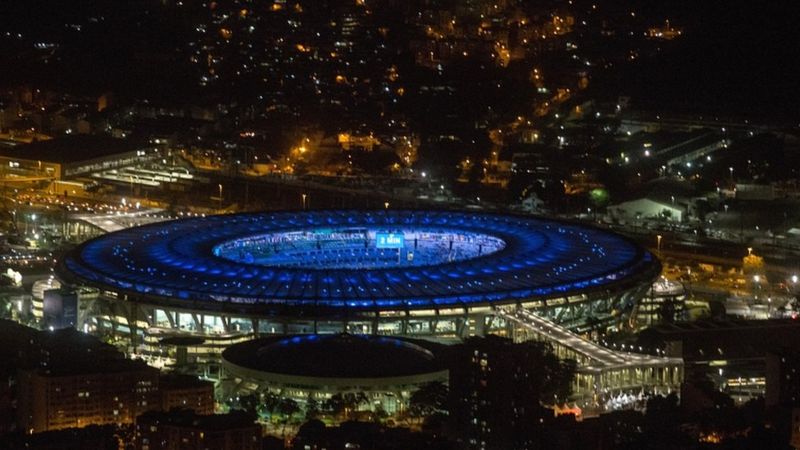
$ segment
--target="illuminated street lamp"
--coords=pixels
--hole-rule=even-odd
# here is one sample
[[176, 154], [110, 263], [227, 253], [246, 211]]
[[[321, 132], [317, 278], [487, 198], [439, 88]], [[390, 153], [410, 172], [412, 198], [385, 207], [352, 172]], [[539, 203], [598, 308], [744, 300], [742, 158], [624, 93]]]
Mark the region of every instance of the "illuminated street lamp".
[[302, 195], [301, 193], [302, 202], [302, 206], [303, 210], [306, 210], [306, 202], [307, 194], [303, 193]]
[[752, 256], [753, 247], [749, 247], [747, 248], [748, 252], [748, 256]]
[[223, 186], [220, 182], [220, 184], [218, 184], [219, 194], [219, 209], [222, 209], [223, 193]]
[[384, 205], [385, 209], [388, 209], [390, 204], [387, 200], [385, 203], [384, 201]]
[[656, 236], [657, 240], [657, 251], [660, 255], [661, 249], [662, 234], [661, 236], [660, 234]]

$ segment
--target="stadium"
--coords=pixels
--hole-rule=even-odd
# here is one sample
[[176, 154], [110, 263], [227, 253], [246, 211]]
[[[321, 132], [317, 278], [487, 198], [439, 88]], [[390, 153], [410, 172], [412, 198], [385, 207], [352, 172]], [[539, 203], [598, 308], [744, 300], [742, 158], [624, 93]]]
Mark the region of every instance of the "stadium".
[[66, 284], [82, 288], [78, 325], [129, 339], [143, 351], [157, 351], [161, 338], [186, 335], [203, 337], [200, 353], [217, 352], [231, 344], [262, 335], [288, 335], [314, 333], [340, 333], [455, 338], [490, 332], [507, 336], [514, 328], [495, 312], [499, 309], [520, 307], [577, 332], [623, 320], [660, 272], [660, 264], [654, 256], [625, 237], [585, 225], [517, 215], [448, 211], [388, 210], [356, 211], [341, 210], [245, 213], [170, 221], [121, 230], [86, 242], [59, 260], [57, 275]]
[[270, 393], [293, 399], [304, 406], [311, 398], [320, 404], [330, 400], [335, 395], [367, 395], [359, 409], [372, 411], [381, 410], [393, 416], [407, 407], [412, 393], [428, 383], [448, 383], [448, 371], [437, 355], [439, 346], [428, 341], [370, 335], [334, 334], [305, 334], [305, 335], [263, 337], [230, 346], [222, 353], [222, 365], [225, 375], [222, 389], [229, 396]]

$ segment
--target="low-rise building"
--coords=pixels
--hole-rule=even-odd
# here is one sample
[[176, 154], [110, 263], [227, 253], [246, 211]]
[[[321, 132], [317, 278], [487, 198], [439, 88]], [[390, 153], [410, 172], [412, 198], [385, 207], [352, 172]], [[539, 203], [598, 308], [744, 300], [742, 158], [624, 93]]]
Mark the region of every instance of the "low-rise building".
[[616, 205], [608, 206], [607, 210], [610, 217], [614, 220], [626, 223], [632, 223], [644, 219], [658, 219], [673, 222], [682, 222], [686, 220], [687, 216], [687, 210], [685, 206], [679, 203], [671, 203], [663, 202], [646, 198], [643, 198], [621, 203]]
[[253, 417], [245, 413], [239, 412], [216, 415], [201, 415], [188, 411], [175, 411], [168, 412], [151, 412], [144, 414], [136, 419], [134, 441], [134, 449], [140, 450], [261, 450], [262, 432], [260, 425], [256, 424]]
[[437, 345], [426, 341], [367, 335], [344, 334], [314, 334], [285, 337], [265, 337], [230, 346], [223, 353], [224, 388], [231, 395], [246, 395], [254, 393], [269, 393], [295, 401], [303, 408], [313, 401], [319, 404], [328, 401], [335, 395], [351, 395], [363, 399], [354, 409], [361, 411], [382, 410], [390, 415], [401, 414], [408, 406], [411, 395], [421, 387], [430, 383], [447, 383], [449, 372], [431, 349], [436, 349]]
[[57, 181], [79, 176], [85, 176], [98, 171], [109, 170], [141, 162], [144, 159], [158, 157], [158, 150], [141, 146], [129, 141], [100, 136], [77, 135], [9, 147], [0, 147], [0, 166], [5, 167], [5, 176], [23, 179], [36, 179]]
[[173, 409], [187, 409], [192, 410], [197, 414], [201, 414], [205, 415], [214, 413], [214, 386], [213, 382], [199, 379], [188, 375], [170, 374], [168, 375], [162, 375], [159, 381], [159, 389], [161, 396], [161, 409], [164, 411], [169, 411]]

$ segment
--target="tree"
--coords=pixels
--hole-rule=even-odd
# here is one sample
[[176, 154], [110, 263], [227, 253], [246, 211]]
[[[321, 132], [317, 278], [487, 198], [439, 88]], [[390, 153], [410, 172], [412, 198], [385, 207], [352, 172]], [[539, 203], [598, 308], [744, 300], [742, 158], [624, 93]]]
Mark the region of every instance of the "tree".
[[409, 401], [409, 405], [410, 409], [419, 413], [420, 415], [425, 416], [438, 412], [445, 411], [449, 390], [448, 386], [441, 382], [437, 381], [426, 384], [412, 394]]
[[334, 395], [324, 403], [324, 408], [333, 415], [342, 418], [346, 420], [350, 417], [352, 413], [359, 409], [360, 406], [368, 402], [368, 396], [363, 392], [348, 392], [346, 393], [338, 393]]
[[271, 392], [268, 392], [261, 395], [261, 404], [259, 408], [259, 413], [266, 416], [271, 417], [277, 413], [280, 406], [281, 401], [281, 397]]
[[749, 254], [743, 258], [742, 266], [745, 274], [752, 274], [763, 273], [764, 265], [764, 261], [763, 257], [758, 256], [754, 254]]
[[441, 382], [432, 382], [423, 386], [412, 394], [409, 400], [408, 416], [417, 419], [420, 423], [426, 418], [435, 414], [446, 412], [447, 403], [449, 392], [448, 386]]
[[251, 395], [241, 396], [238, 401], [239, 408], [249, 413], [256, 414], [258, 409], [258, 397], [254, 394], [249, 394]]
[[599, 209], [604, 207], [608, 204], [610, 200], [610, 196], [607, 190], [602, 188], [597, 188], [589, 191], [589, 199], [594, 208]]
[[297, 403], [297, 402], [292, 399], [286, 398], [282, 398], [278, 404], [277, 409], [278, 413], [283, 417], [281, 418], [282, 424], [282, 437], [285, 437], [285, 433], [287, 424], [291, 421], [294, 415], [300, 412], [300, 408]]
[[321, 406], [319, 402], [315, 399], [311, 397], [309, 397], [306, 403], [305, 410], [305, 416], [307, 420], [316, 419], [319, 415], [321, 411]]
[[508, 339], [491, 335], [484, 337], [467, 338], [465, 342], [452, 348], [449, 366], [451, 377], [449, 404], [451, 422], [458, 433], [466, 438], [487, 442], [487, 448], [498, 449], [531, 448], [538, 445], [543, 436], [540, 423], [552, 417], [552, 412], [541, 405], [566, 401], [569, 396], [576, 369], [576, 363], [572, 360], [562, 361], [554, 354], [550, 345], [542, 342], [530, 341], [517, 344]]

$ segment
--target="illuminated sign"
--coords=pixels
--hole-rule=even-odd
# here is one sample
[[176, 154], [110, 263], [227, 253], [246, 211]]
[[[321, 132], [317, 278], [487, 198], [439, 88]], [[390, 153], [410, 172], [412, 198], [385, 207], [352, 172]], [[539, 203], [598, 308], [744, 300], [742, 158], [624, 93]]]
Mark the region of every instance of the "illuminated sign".
[[404, 248], [404, 235], [395, 233], [376, 233], [376, 248]]

